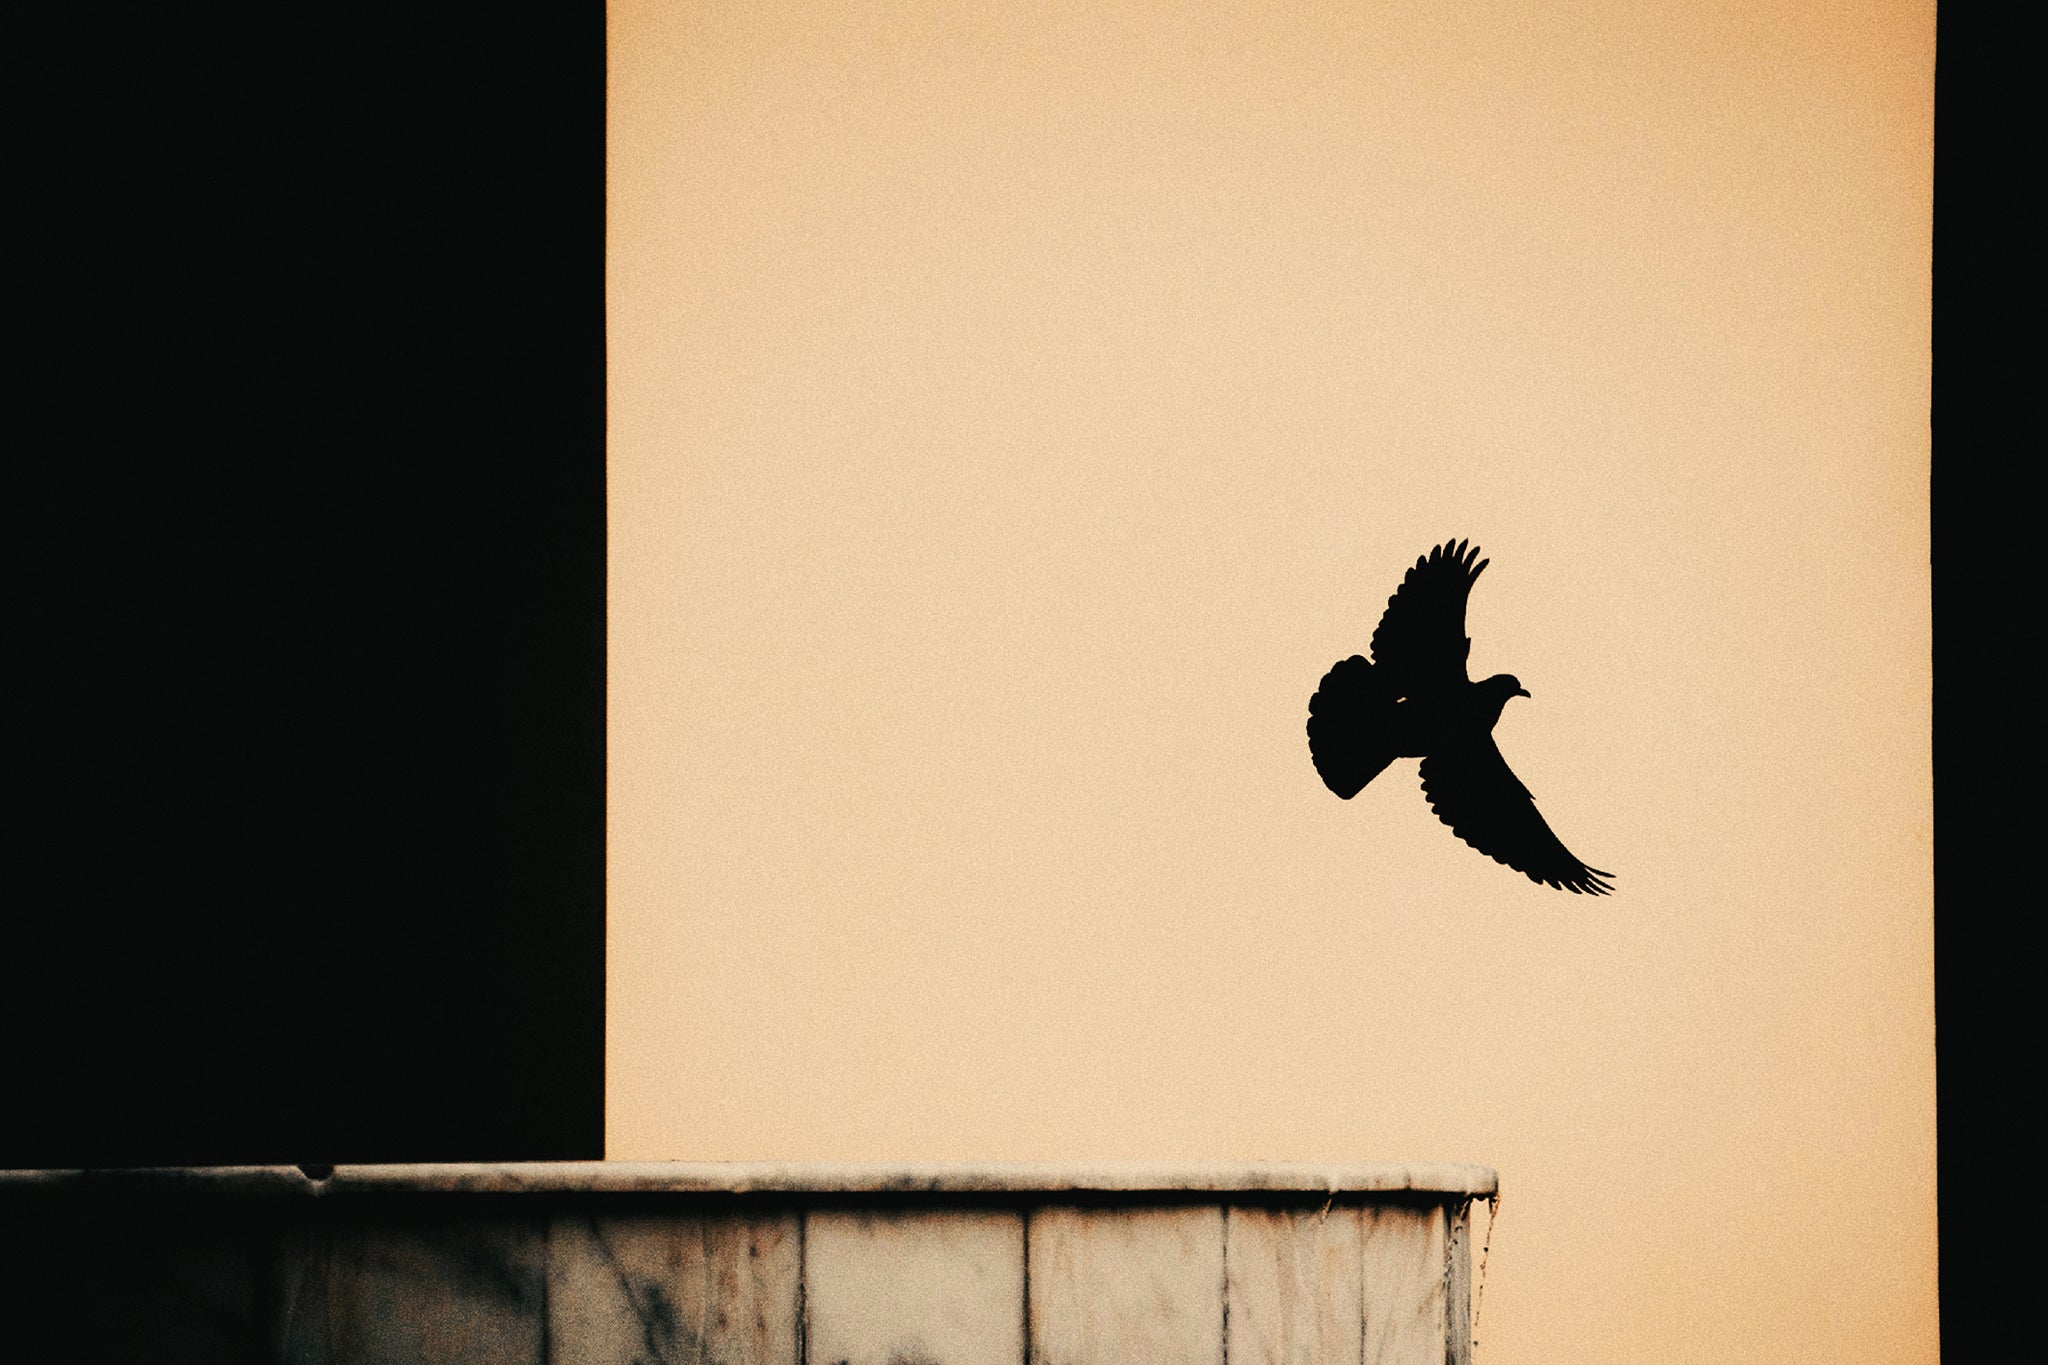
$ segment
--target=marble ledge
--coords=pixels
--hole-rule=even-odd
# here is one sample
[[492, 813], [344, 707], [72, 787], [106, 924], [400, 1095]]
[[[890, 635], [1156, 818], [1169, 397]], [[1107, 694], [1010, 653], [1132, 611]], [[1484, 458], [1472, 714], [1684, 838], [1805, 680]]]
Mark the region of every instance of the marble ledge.
[[1067, 1163], [571, 1162], [341, 1165], [319, 1180], [292, 1166], [186, 1167], [115, 1170], [0, 1170], [0, 1190], [71, 1187], [238, 1192], [333, 1197], [354, 1194], [443, 1193], [624, 1193], [830, 1195], [896, 1194], [1046, 1196], [1050, 1201], [1064, 1194], [1286, 1194], [1311, 1195], [1404, 1194], [1485, 1199], [1498, 1193], [1497, 1173], [1487, 1166], [1455, 1163]]

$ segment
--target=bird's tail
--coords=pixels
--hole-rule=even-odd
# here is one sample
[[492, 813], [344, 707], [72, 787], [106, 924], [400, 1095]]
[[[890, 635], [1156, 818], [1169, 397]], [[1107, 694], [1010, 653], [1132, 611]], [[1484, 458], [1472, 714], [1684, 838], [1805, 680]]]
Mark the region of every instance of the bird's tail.
[[1307, 730], [1313, 763], [1326, 785], [1340, 797], [1349, 800], [1395, 759], [1392, 735], [1395, 698], [1365, 657], [1354, 656], [1336, 663], [1322, 678], [1317, 692], [1310, 698]]

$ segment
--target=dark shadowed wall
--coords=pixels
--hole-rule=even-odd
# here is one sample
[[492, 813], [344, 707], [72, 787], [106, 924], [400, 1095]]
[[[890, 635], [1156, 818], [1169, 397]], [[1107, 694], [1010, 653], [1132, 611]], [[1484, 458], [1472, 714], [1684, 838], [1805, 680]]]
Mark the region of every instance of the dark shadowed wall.
[[15, 826], [1, 997], [9, 1051], [0, 1160], [16, 1166], [598, 1156], [602, 1141], [604, 535], [602, 269], [603, 14], [588, 6], [492, 7], [487, 24], [356, 14], [258, 62], [234, 33], [196, 21], [88, 26], [61, 72], [50, 194], [23, 194], [49, 235], [34, 270], [49, 298], [19, 329], [36, 343], [20, 389], [52, 419], [21, 450], [19, 625], [10, 646]]

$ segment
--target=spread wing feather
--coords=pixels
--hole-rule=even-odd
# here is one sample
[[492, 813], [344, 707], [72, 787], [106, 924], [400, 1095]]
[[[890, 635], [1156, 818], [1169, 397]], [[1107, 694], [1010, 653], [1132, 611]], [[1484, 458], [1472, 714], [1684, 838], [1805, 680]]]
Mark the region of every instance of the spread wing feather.
[[1417, 560], [1391, 598], [1370, 642], [1374, 665], [1399, 698], [1468, 683], [1465, 665], [1471, 642], [1465, 633], [1465, 612], [1471, 586], [1487, 564], [1465, 540], [1442, 543]]
[[1597, 895], [1611, 892], [1610, 873], [1592, 869], [1568, 851], [1537, 811], [1530, 793], [1513, 774], [1490, 736], [1475, 745], [1431, 754], [1419, 764], [1423, 790], [1437, 817], [1472, 847], [1542, 883], [1556, 888]]

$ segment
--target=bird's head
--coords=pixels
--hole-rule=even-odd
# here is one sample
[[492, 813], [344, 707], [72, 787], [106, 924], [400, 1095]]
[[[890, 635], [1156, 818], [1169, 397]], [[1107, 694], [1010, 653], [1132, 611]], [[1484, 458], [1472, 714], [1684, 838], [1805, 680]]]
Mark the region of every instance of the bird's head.
[[1486, 698], [1492, 703], [1492, 712], [1496, 719], [1508, 700], [1514, 696], [1528, 697], [1532, 696], [1521, 684], [1517, 676], [1500, 674], [1488, 678], [1480, 685]]

